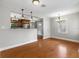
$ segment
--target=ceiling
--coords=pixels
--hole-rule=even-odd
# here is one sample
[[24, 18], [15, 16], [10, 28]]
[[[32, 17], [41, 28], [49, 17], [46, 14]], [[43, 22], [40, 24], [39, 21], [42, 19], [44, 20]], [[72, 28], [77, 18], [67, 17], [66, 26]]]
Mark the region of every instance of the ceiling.
[[[22, 8], [26, 9], [25, 10], [26, 15], [28, 12], [33, 11], [33, 15], [38, 16], [43, 16], [52, 17], [58, 15], [60, 11], [61, 12], [63, 13], [65, 12], [67, 15], [67, 13], [78, 12], [79, 10], [78, 6], [79, 8], [79, 0], [40, 0], [40, 4], [38, 6], [34, 6], [32, 3], [32, 0], [0, 0], [0, 5], [3, 7], [8, 8], [12, 11], [22, 12], [19, 10]], [[42, 4], [45, 4], [47, 6], [45, 7], [41, 7]], [[62, 14], [64, 15], [66, 15], [64, 14]], [[69, 12], [66, 12], [67, 11]]]

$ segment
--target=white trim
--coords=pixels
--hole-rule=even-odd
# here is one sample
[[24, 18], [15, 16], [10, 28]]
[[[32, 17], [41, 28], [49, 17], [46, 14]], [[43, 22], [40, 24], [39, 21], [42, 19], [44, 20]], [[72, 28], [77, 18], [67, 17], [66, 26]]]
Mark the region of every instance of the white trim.
[[43, 36], [43, 39], [46, 39], [52, 37], [50, 36]]
[[34, 40], [30, 41], [22, 43], [15, 45], [9, 46], [4, 48], [0, 48], [0, 51], [4, 51], [5, 50], [17, 47], [27, 44], [37, 41], [38, 40]]
[[79, 41], [77, 40], [70, 39], [61, 37], [54, 36], [51, 38], [54, 38], [64, 40], [74, 42], [79, 43]]

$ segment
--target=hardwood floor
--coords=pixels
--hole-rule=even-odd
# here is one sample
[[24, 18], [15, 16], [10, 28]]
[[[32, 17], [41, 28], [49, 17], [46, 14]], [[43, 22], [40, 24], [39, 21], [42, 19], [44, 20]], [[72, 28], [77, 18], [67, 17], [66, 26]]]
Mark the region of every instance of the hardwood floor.
[[7, 50], [0, 52], [1, 56], [0, 54], [0, 57], [5, 58], [28, 58], [26, 57], [30, 58], [28, 57], [33, 58], [54, 58], [52, 57], [57, 58], [55, 57], [60, 58], [68, 58], [66, 57], [71, 58], [71, 57], [74, 58], [79, 58], [79, 50], [78, 52], [79, 48], [79, 43], [76, 43], [63, 40], [53, 38], [51, 39], [42, 40], [40, 39], [39, 41], [31, 43], [32, 44], [27, 44], [19, 47]]

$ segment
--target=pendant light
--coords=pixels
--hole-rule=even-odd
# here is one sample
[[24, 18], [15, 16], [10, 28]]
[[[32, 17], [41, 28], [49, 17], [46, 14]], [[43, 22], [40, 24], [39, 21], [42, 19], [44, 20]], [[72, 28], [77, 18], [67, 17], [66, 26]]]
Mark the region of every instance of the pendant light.
[[38, 0], [32, 0], [32, 3], [35, 5], [37, 5], [41, 2]]
[[24, 16], [23, 11], [24, 13], [24, 9], [21, 9], [22, 13], [21, 19], [25, 19]]

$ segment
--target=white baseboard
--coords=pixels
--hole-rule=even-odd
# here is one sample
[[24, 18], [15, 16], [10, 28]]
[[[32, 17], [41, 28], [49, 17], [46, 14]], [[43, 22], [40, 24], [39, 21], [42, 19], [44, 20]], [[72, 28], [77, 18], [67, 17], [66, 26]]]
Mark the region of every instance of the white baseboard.
[[51, 38], [54, 38], [64, 40], [74, 42], [79, 43], [79, 41], [77, 40], [70, 39], [61, 37], [54, 36]]
[[34, 41], [29, 41], [24, 43], [20, 43], [20, 44], [9, 46], [4, 48], [0, 48], [0, 51], [2, 51], [13, 48], [21, 46], [27, 44], [37, 41], [38, 40], [32, 40]]
[[51, 38], [51, 36], [44, 36], [43, 39]]

